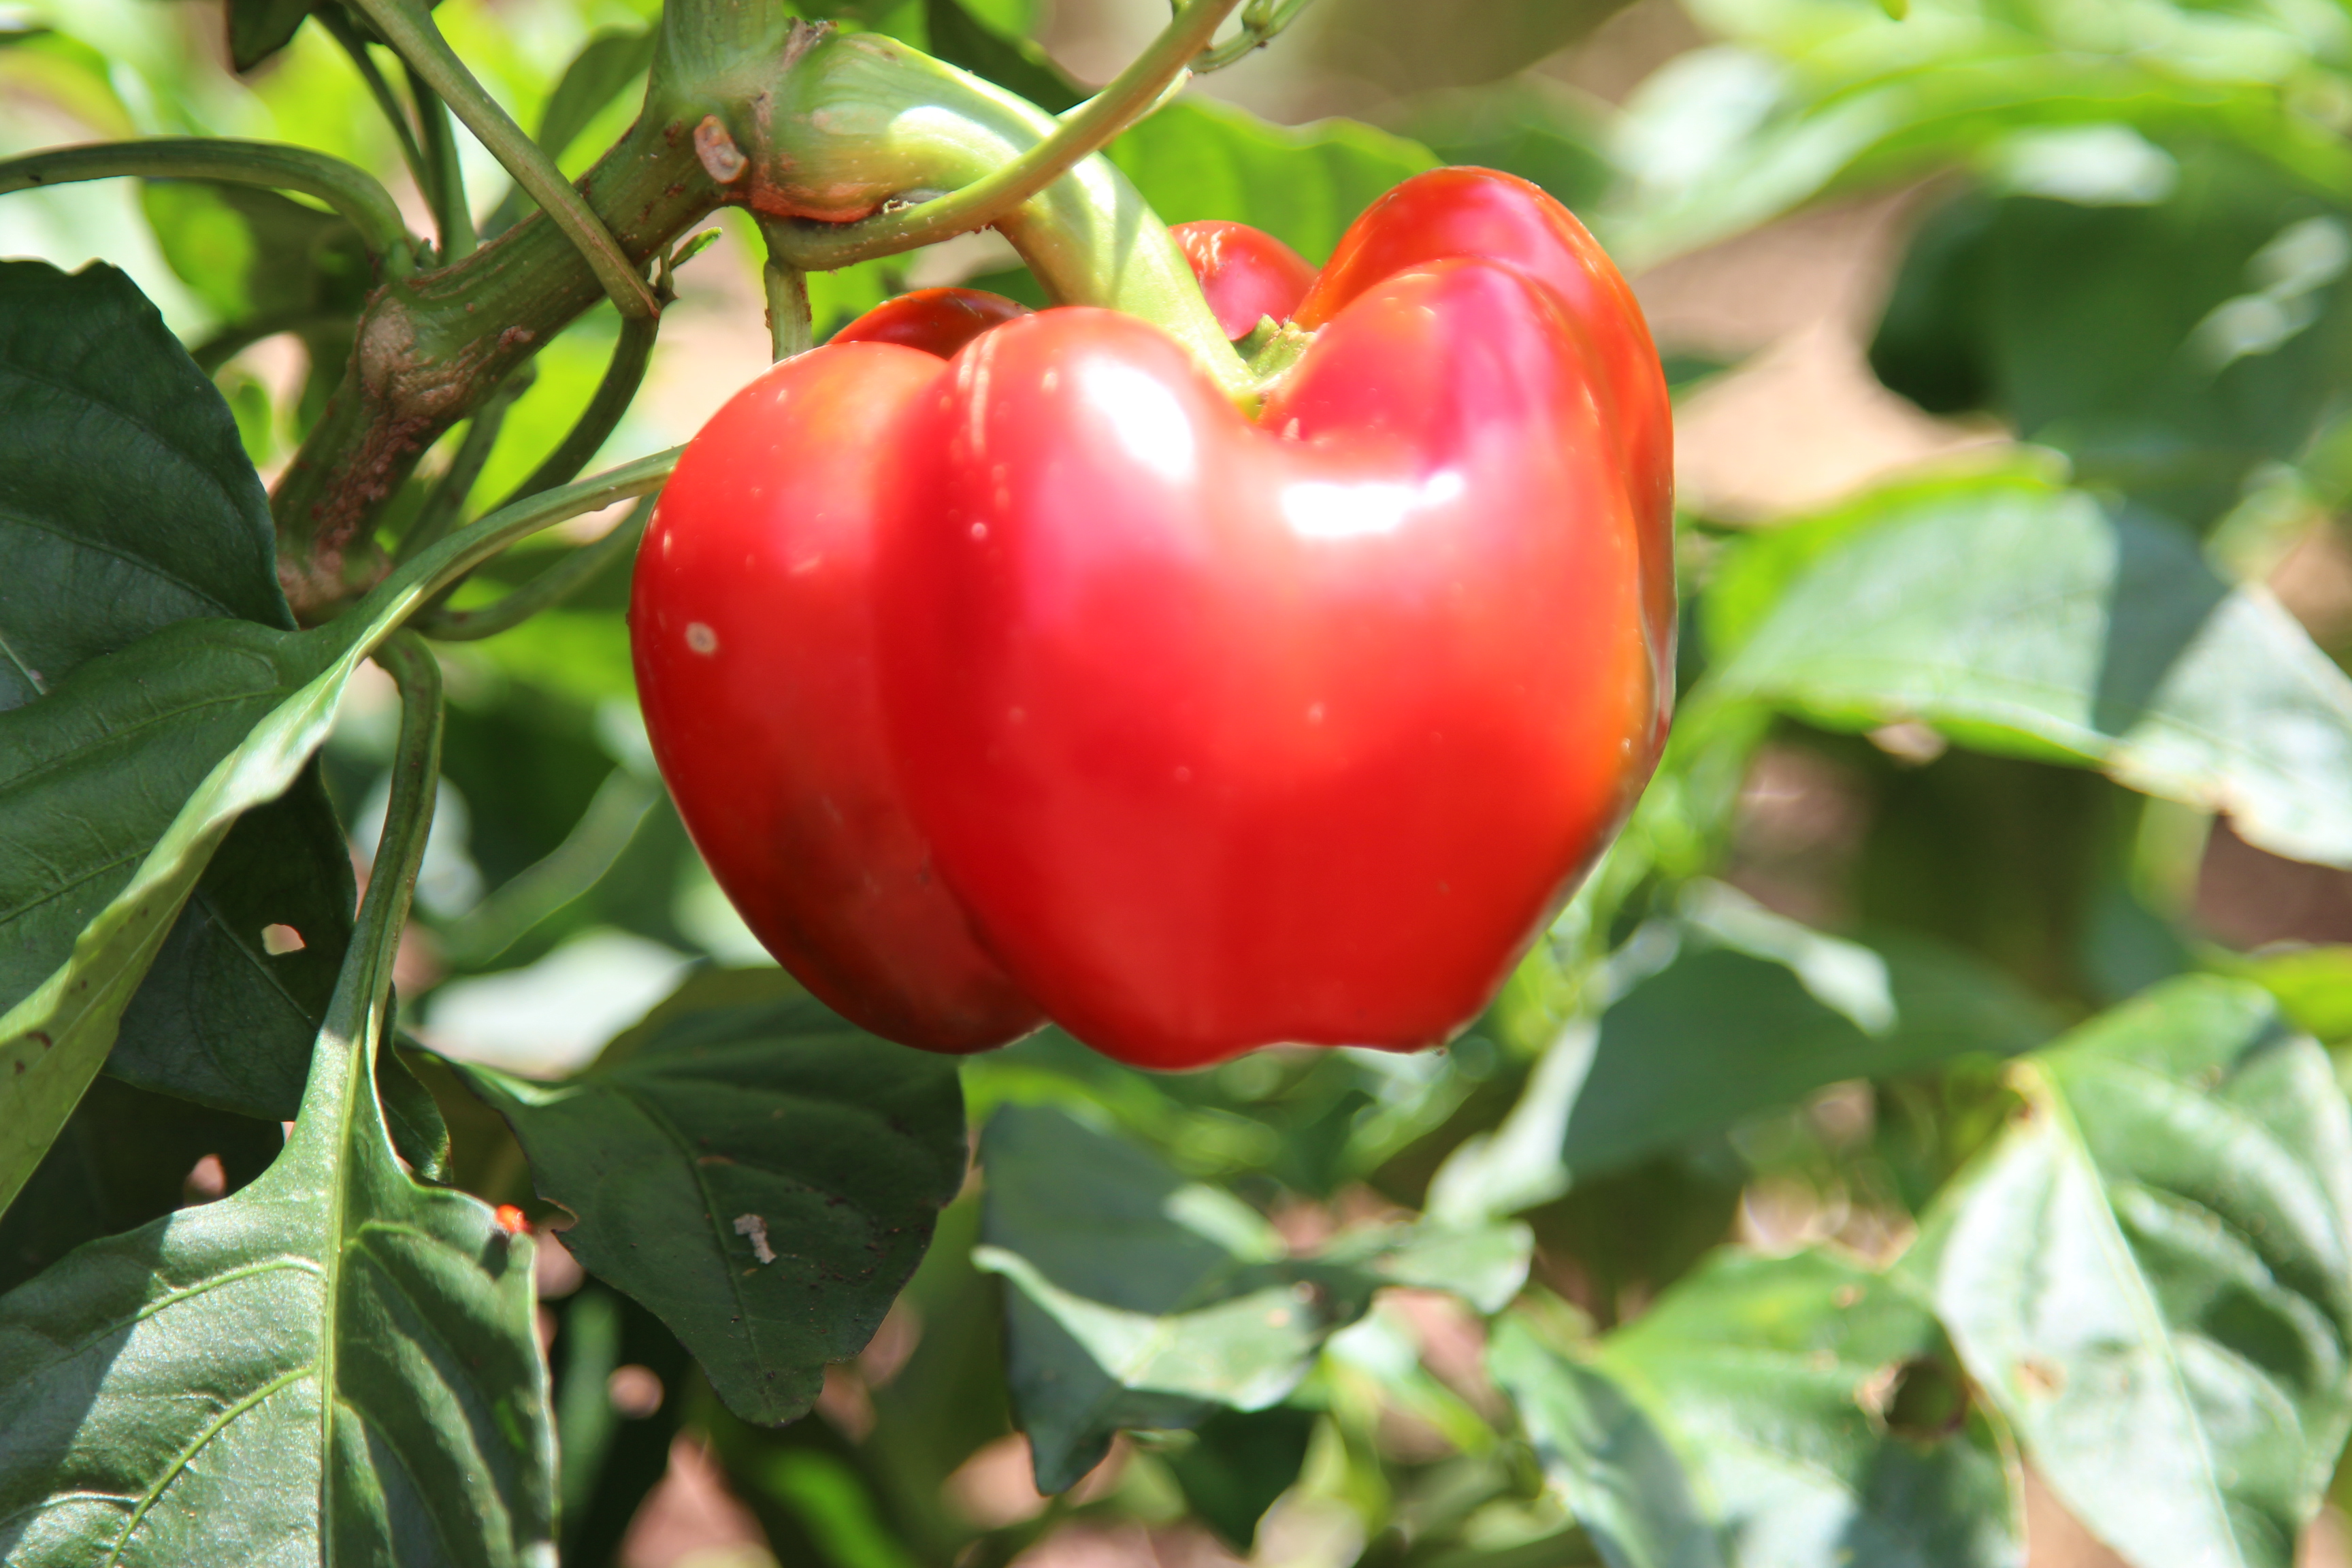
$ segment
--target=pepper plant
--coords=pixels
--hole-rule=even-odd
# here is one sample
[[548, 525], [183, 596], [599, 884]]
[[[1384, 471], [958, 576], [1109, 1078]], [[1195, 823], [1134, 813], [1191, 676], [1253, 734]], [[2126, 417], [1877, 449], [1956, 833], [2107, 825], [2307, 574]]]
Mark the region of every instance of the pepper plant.
[[[152, 0], [0, 11], [0, 249], [101, 247], [121, 265], [0, 261], [0, 1563], [613, 1563], [664, 1477], [715, 1468], [785, 1564], [1003, 1563], [1067, 1531], [1294, 1563], [1654, 1568], [2024, 1563], [2027, 1475], [2135, 1568], [2292, 1563], [2352, 1432], [2352, 1121], [2332, 1047], [2352, 1034], [2352, 949], [2227, 946], [2198, 914], [2200, 868], [2259, 854], [2275, 879], [2352, 868], [2352, 626], [2281, 606], [2336, 536], [2352, 386], [2352, 22], [2338, 6], [2000, 0], [1685, 0], [1704, 33], [1613, 106], [1528, 68], [1602, 21], [1607, 5], [1190, 0], [1101, 91], [1075, 89], [1007, 0], [541, 5], [570, 56], [553, 68], [462, 0], [227, 0], [226, 70]], [[756, 247], [773, 357], [797, 355], [990, 230], [1012, 247], [986, 288], [1142, 317], [1252, 391], [1166, 222], [1240, 220], [1320, 261], [1380, 193], [1443, 163], [1503, 168], [1567, 201], [1633, 274], [1819, 205], [1907, 187], [1907, 231], [1867, 355], [1892, 393], [2014, 437], [1796, 517], [1678, 517], [1683, 625], [1674, 735], [1633, 820], [1480, 1018], [1442, 1051], [1268, 1048], [1191, 1074], [1124, 1067], [1055, 1027], [961, 1059], [892, 1045], [830, 1013], [749, 942], [660, 790], [629, 679], [626, 569], [677, 451], [647, 451], [647, 371], [717, 220]], [[1475, 79], [1394, 97], [1383, 122], [1276, 126], [1179, 88], [1266, 47], [1361, 61], [1401, 37]], [[1776, 861], [1759, 805], [1789, 776], [1816, 780], [1848, 826]], [[1731, 367], [1668, 341], [1669, 377], [1693, 398]], [[110, 139], [60, 146], [42, 104]], [[298, 345], [295, 380], [257, 372], [268, 343]]]

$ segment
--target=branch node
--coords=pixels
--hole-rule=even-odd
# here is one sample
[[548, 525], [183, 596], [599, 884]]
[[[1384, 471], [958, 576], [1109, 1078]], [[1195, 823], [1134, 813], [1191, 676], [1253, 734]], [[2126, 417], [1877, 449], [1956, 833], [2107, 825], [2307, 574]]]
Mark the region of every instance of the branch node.
[[749, 170], [749, 161], [735, 142], [725, 126], [714, 113], [705, 116], [694, 132], [694, 142], [698, 158], [711, 179], [723, 185], [730, 185], [740, 180]]

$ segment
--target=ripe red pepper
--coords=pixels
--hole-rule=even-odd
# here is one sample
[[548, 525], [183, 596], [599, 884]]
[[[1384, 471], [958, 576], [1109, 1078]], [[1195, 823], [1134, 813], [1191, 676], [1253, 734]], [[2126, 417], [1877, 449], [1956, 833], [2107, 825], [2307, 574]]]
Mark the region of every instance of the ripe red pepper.
[[1027, 307], [998, 294], [961, 288], [937, 288], [913, 291], [892, 299], [868, 311], [835, 334], [830, 342], [874, 342], [899, 343], [946, 359], [989, 328], [1029, 312]]
[[1287, 321], [1316, 279], [1317, 270], [1286, 244], [1262, 231], [1237, 222], [1204, 220], [1175, 225], [1170, 230], [1180, 245], [1218, 322], [1229, 339], [1240, 340], [1257, 327], [1262, 318]]
[[[693, 836], [756, 932], [823, 997], [868, 1027], [935, 1048], [970, 1048], [1016, 1034], [1043, 1011], [1107, 1054], [1152, 1068], [1192, 1067], [1277, 1040], [1410, 1048], [1441, 1042], [1478, 1013], [1622, 822], [1663, 743], [1673, 618], [1664, 383], [1631, 295], [1579, 225], [1532, 185], [1481, 172], [1446, 171], [1403, 185], [1358, 222], [1297, 313], [1321, 332], [1251, 421], [1171, 340], [1143, 321], [1094, 309], [1053, 310], [985, 331], [947, 363], [897, 344], [849, 342], [777, 365], [720, 412], [680, 461], [641, 553], [631, 616], [641, 690], [656, 752]], [[1452, 222], [1466, 237], [1433, 258], [1422, 233]]]

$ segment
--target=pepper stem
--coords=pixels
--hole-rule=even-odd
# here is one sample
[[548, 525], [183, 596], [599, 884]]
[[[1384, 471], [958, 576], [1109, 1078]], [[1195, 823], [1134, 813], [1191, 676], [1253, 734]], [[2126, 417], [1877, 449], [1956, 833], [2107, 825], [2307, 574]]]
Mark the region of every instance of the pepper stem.
[[[1065, 123], [1016, 96], [878, 33], [813, 38], [750, 138], [729, 138], [750, 154], [730, 184], [768, 224], [772, 255], [817, 270], [912, 247], [953, 232], [936, 216], [947, 212], [965, 229], [993, 226], [1007, 237], [1055, 303], [1105, 306], [1151, 321], [1174, 337], [1229, 396], [1246, 406], [1257, 395], [1249, 372], [1218, 325], [1180, 247], [1124, 174], [1086, 143], [1112, 134], [1158, 100], [1234, 0], [1192, 0], [1167, 35], [1111, 89]], [[942, 202], [928, 199], [944, 187], [957, 193]]]

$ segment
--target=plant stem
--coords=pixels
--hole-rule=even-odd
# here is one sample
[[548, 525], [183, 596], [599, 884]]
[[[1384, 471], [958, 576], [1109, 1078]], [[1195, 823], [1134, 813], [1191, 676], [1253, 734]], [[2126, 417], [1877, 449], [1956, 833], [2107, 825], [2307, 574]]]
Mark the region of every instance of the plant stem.
[[433, 186], [431, 174], [407, 115], [389, 84], [367, 51], [367, 43], [352, 27], [346, 15], [337, 6], [326, 5], [314, 13], [318, 20], [347, 52], [397, 140], [404, 160], [419, 190], [433, 201]]
[[407, 562], [351, 607], [349, 614], [360, 626], [381, 621], [400, 624], [421, 605], [447, 589], [481, 563], [526, 536], [574, 516], [595, 510], [619, 500], [659, 490], [684, 451], [681, 446], [621, 466], [583, 481], [543, 493], [484, 517]]
[[828, 270], [879, 256], [895, 254], [992, 225], [1009, 215], [1156, 106], [1240, 0], [1189, 0], [1167, 28], [1104, 89], [1057, 121], [1052, 132], [1024, 153], [952, 194], [848, 226], [801, 230], [788, 236], [782, 257], [806, 269]]
[[[1064, 123], [1010, 93], [879, 34], [824, 37], [809, 47], [762, 112], [741, 185], [754, 212], [767, 219], [777, 260], [830, 268], [872, 249], [866, 242], [887, 231], [893, 247], [922, 238], [893, 225], [898, 215], [867, 217], [888, 203], [950, 185], [997, 192], [965, 213], [986, 212], [1057, 303], [1100, 305], [1149, 320], [1171, 334], [1236, 403], [1255, 403], [1257, 388], [1206, 305], [1192, 272], [1168, 230], [1118, 167], [1098, 154], [1066, 160], [1084, 149], [1063, 136], [1087, 111]], [[1171, 58], [1180, 66], [1184, 50], [1159, 46], [1120, 79], [1139, 96], [1166, 85]], [[1059, 175], [1039, 190], [1030, 184], [1045, 166], [1026, 164], [1028, 154], [1052, 142]], [[1187, 28], [1170, 32], [1189, 49], [1207, 14], [1192, 0]], [[1016, 205], [998, 211], [996, 197], [1021, 189], [1031, 193]], [[992, 184], [1013, 164], [1026, 171], [1009, 186]], [[866, 237], [842, 250], [842, 236]]]
[[599, 539], [574, 551], [493, 603], [472, 610], [427, 609], [410, 623], [421, 635], [439, 640], [477, 640], [497, 635], [565, 600], [594, 579], [615, 560], [626, 558], [634, 552], [650, 519], [654, 500], [649, 495], [619, 524]]
[[1226, 68], [1265, 46], [1291, 24], [1305, 8], [1309, 0], [1251, 0], [1243, 13], [1241, 29], [1233, 38], [1202, 52], [1192, 64], [1193, 74], [1204, 74]]
[[306, 310], [261, 316], [230, 325], [189, 351], [192, 358], [205, 375], [212, 375], [244, 349], [262, 340], [284, 332], [300, 333], [307, 330], [347, 328], [349, 318]]
[[520, 389], [514, 384], [524, 378], [520, 372], [475, 414], [447, 468], [432, 488], [400, 550], [398, 559], [404, 562], [440, 541], [455, 522], [494, 447], [506, 414]]
[[499, 503], [500, 508], [510, 506], [531, 495], [572, 480], [609, 437], [634, 400], [647, 368], [657, 332], [658, 317], [623, 317], [611, 362], [588, 405], [555, 449], [519, 485]]
[[379, 1016], [388, 997], [398, 945], [430, 832], [437, 791], [443, 724], [442, 678], [436, 656], [414, 632], [394, 631], [374, 651], [373, 658], [394, 679], [403, 698], [401, 727], [391, 770], [385, 818], [361, 907], [352, 951], [369, 973], [364, 986], [355, 988], [368, 1016]]
[[324, 1016], [289, 1146], [342, 1145], [354, 1110], [373, 1098], [369, 1091], [397, 952], [430, 831], [437, 786], [444, 718], [440, 669], [429, 648], [411, 632], [394, 631], [382, 641], [373, 655], [400, 688], [404, 704], [384, 819], [351, 941]]
[[227, 139], [165, 137], [58, 148], [0, 162], [0, 193], [67, 183], [125, 176], [202, 180], [298, 192], [320, 200], [352, 224], [368, 251], [395, 277], [406, 272], [420, 245], [408, 232], [396, 204], [382, 185], [362, 168], [332, 156], [300, 147]]
[[467, 71], [429, 17], [410, 0], [346, 0], [367, 17], [415, 72], [427, 82], [582, 252], [597, 279], [625, 317], [659, 313], [652, 290], [592, 207], [549, 158]]
[[440, 241], [437, 260], [445, 267], [471, 254], [478, 247], [478, 237], [467, 200], [462, 169], [453, 127], [446, 106], [411, 64], [406, 68], [423, 136], [423, 151], [434, 175], [427, 190]]
[[762, 216], [758, 219], [761, 231], [768, 245], [768, 257], [761, 269], [767, 320], [772, 340], [772, 358], [778, 363], [809, 351], [814, 343], [814, 322], [805, 271], [782, 258], [777, 235], [788, 228], [784, 223]]

